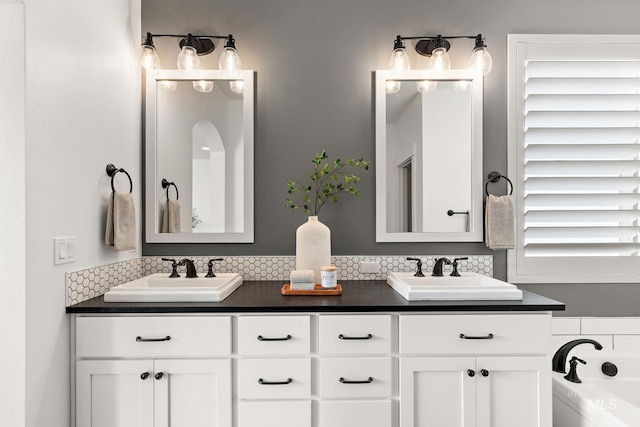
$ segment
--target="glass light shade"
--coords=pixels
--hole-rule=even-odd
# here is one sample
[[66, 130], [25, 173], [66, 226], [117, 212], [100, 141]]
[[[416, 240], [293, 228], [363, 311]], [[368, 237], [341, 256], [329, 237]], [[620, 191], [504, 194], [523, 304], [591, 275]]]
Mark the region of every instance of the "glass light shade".
[[395, 93], [399, 91], [401, 87], [401, 82], [399, 81], [387, 80], [386, 83], [385, 89], [387, 94], [390, 94]]
[[161, 66], [159, 57], [154, 46], [146, 45], [142, 47], [140, 58], [141, 67], [145, 70], [147, 74], [156, 75], [160, 70]]
[[200, 60], [194, 47], [185, 45], [178, 56], [177, 61], [177, 68], [182, 71], [188, 74], [197, 74], [200, 68]]
[[418, 91], [422, 93], [427, 93], [431, 92], [435, 90], [437, 86], [437, 81], [431, 80], [422, 80], [424, 81], [419, 81], [417, 84]]
[[243, 93], [244, 91], [244, 81], [242, 80], [233, 80], [235, 81], [230, 81], [230, 89], [234, 92], [239, 93]]
[[219, 58], [219, 67], [222, 72], [223, 70], [223, 76], [228, 77], [235, 78], [240, 77], [240, 73], [242, 69], [241, 62], [240, 58], [235, 48], [229, 47], [225, 47]]
[[176, 90], [177, 88], [177, 81], [173, 80], [163, 80], [158, 83], [162, 86], [161, 87], [168, 91], [172, 92]]
[[405, 76], [410, 69], [410, 59], [404, 48], [396, 48], [392, 53], [389, 62], [388, 68], [391, 72], [393, 76], [400, 77]]
[[434, 71], [438, 71], [449, 70], [451, 67], [451, 63], [450, 58], [445, 48], [440, 47], [433, 50], [429, 64], [429, 68]]
[[214, 85], [214, 81], [210, 80], [200, 80], [196, 81], [193, 81], [193, 86], [197, 91], [205, 93], [213, 91], [212, 90]]
[[468, 62], [468, 68], [473, 70], [477, 70], [482, 71], [483, 75], [487, 75], [491, 71], [492, 67], [492, 58], [488, 51], [486, 47], [480, 47], [474, 49], [470, 58]]

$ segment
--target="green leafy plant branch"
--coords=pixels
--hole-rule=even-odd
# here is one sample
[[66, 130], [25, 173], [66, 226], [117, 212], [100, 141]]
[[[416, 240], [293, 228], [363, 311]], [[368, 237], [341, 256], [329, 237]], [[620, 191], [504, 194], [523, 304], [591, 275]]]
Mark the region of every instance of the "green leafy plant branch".
[[312, 182], [308, 185], [295, 181], [287, 181], [288, 194], [302, 193], [301, 200], [296, 201], [289, 198], [285, 200], [286, 206], [294, 209], [303, 208], [306, 213], [317, 216], [324, 205], [329, 201], [338, 202], [340, 193], [348, 193], [356, 196], [360, 193], [356, 187], [361, 178], [352, 173], [348, 173], [347, 169], [361, 168], [368, 171], [370, 162], [362, 159], [350, 158], [343, 162], [339, 159], [332, 161], [324, 161], [329, 157], [324, 150], [312, 159], [313, 172], [310, 177]]

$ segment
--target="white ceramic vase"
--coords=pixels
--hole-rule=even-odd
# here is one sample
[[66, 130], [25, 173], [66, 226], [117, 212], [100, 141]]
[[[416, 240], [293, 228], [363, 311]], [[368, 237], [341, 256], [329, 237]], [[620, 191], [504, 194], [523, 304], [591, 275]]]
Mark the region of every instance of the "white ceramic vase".
[[321, 283], [321, 266], [331, 265], [331, 242], [330, 229], [324, 224], [319, 221], [317, 216], [309, 216], [308, 221], [297, 228], [296, 234], [296, 270], [301, 270], [306, 269], [314, 271], [314, 279], [316, 284]]

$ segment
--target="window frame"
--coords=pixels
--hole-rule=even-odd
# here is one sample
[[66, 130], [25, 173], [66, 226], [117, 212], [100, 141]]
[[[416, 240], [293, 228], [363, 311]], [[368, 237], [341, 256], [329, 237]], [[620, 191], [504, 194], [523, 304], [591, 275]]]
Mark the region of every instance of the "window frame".
[[507, 281], [514, 283], [625, 283], [640, 282], [640, 256], [538, 257], [524, 257], [524, 182], [525, 164], [524, 150], [525, 120], [524, 99], [525, 61], [535, 56], [527, 56], [530, 51], [538, 55], [546, 49], [555, 52], [551, 56], [571, 45], [573, 49], [570, 55], [562, 60], [584, 60], [605, 61], [614, 59], [608, 51], [599, 49], [596, 45], [630, 45], [629, 53], [636, 60], [640, 61], [640, 35], [571, 35], [509, 34], [507, 38], [508, 86], [508, 175], [514, 183], [513, 201], [515, 214], [515, 227], [516, 245], [515, 249], [507, 251]]

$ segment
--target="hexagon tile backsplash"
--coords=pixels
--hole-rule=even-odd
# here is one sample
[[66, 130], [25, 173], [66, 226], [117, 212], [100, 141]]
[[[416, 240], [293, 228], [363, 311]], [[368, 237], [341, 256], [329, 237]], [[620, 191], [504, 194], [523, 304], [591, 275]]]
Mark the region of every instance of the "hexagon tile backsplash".
[[[161, 260], [162, 257], [148, 256], [117, 263], [66, 273], [67, 307], [104, 294], [112, 287], [150, 274], [162, 272], [171, 273], [170, 263]], [[387, 273], [391, 271], [415, 271], [415, 262], [406, 260], [407, 256], [333, 256], [332, 261], [338, 269], [338, 280], [386, 280]], [[215, 272], [239, 272], [245, 281], [262, 280], [287, 281], [291, 270], [295, 270], [295, 256], [267, 256], [226, 257], [215, 265]], [[467, 260], [460, 264], [459, 271], [469, 271], [493, 277], [493, 255], [469, 255]], [[380, 266], [380, 273], [361, 273], [360, 262], [378, 262]], [[206, 273], [208, 260], [215, 257], [197, 257], [187, 257], [193, 259], [199, 273]], [[422, 259], [424, 271], [432, 271], [437, 256], [410, 256]], [[443, 255], [451, 258], [464, 256], [462, 255]], [[184, 257], [173, 257], [177, 259]]]

